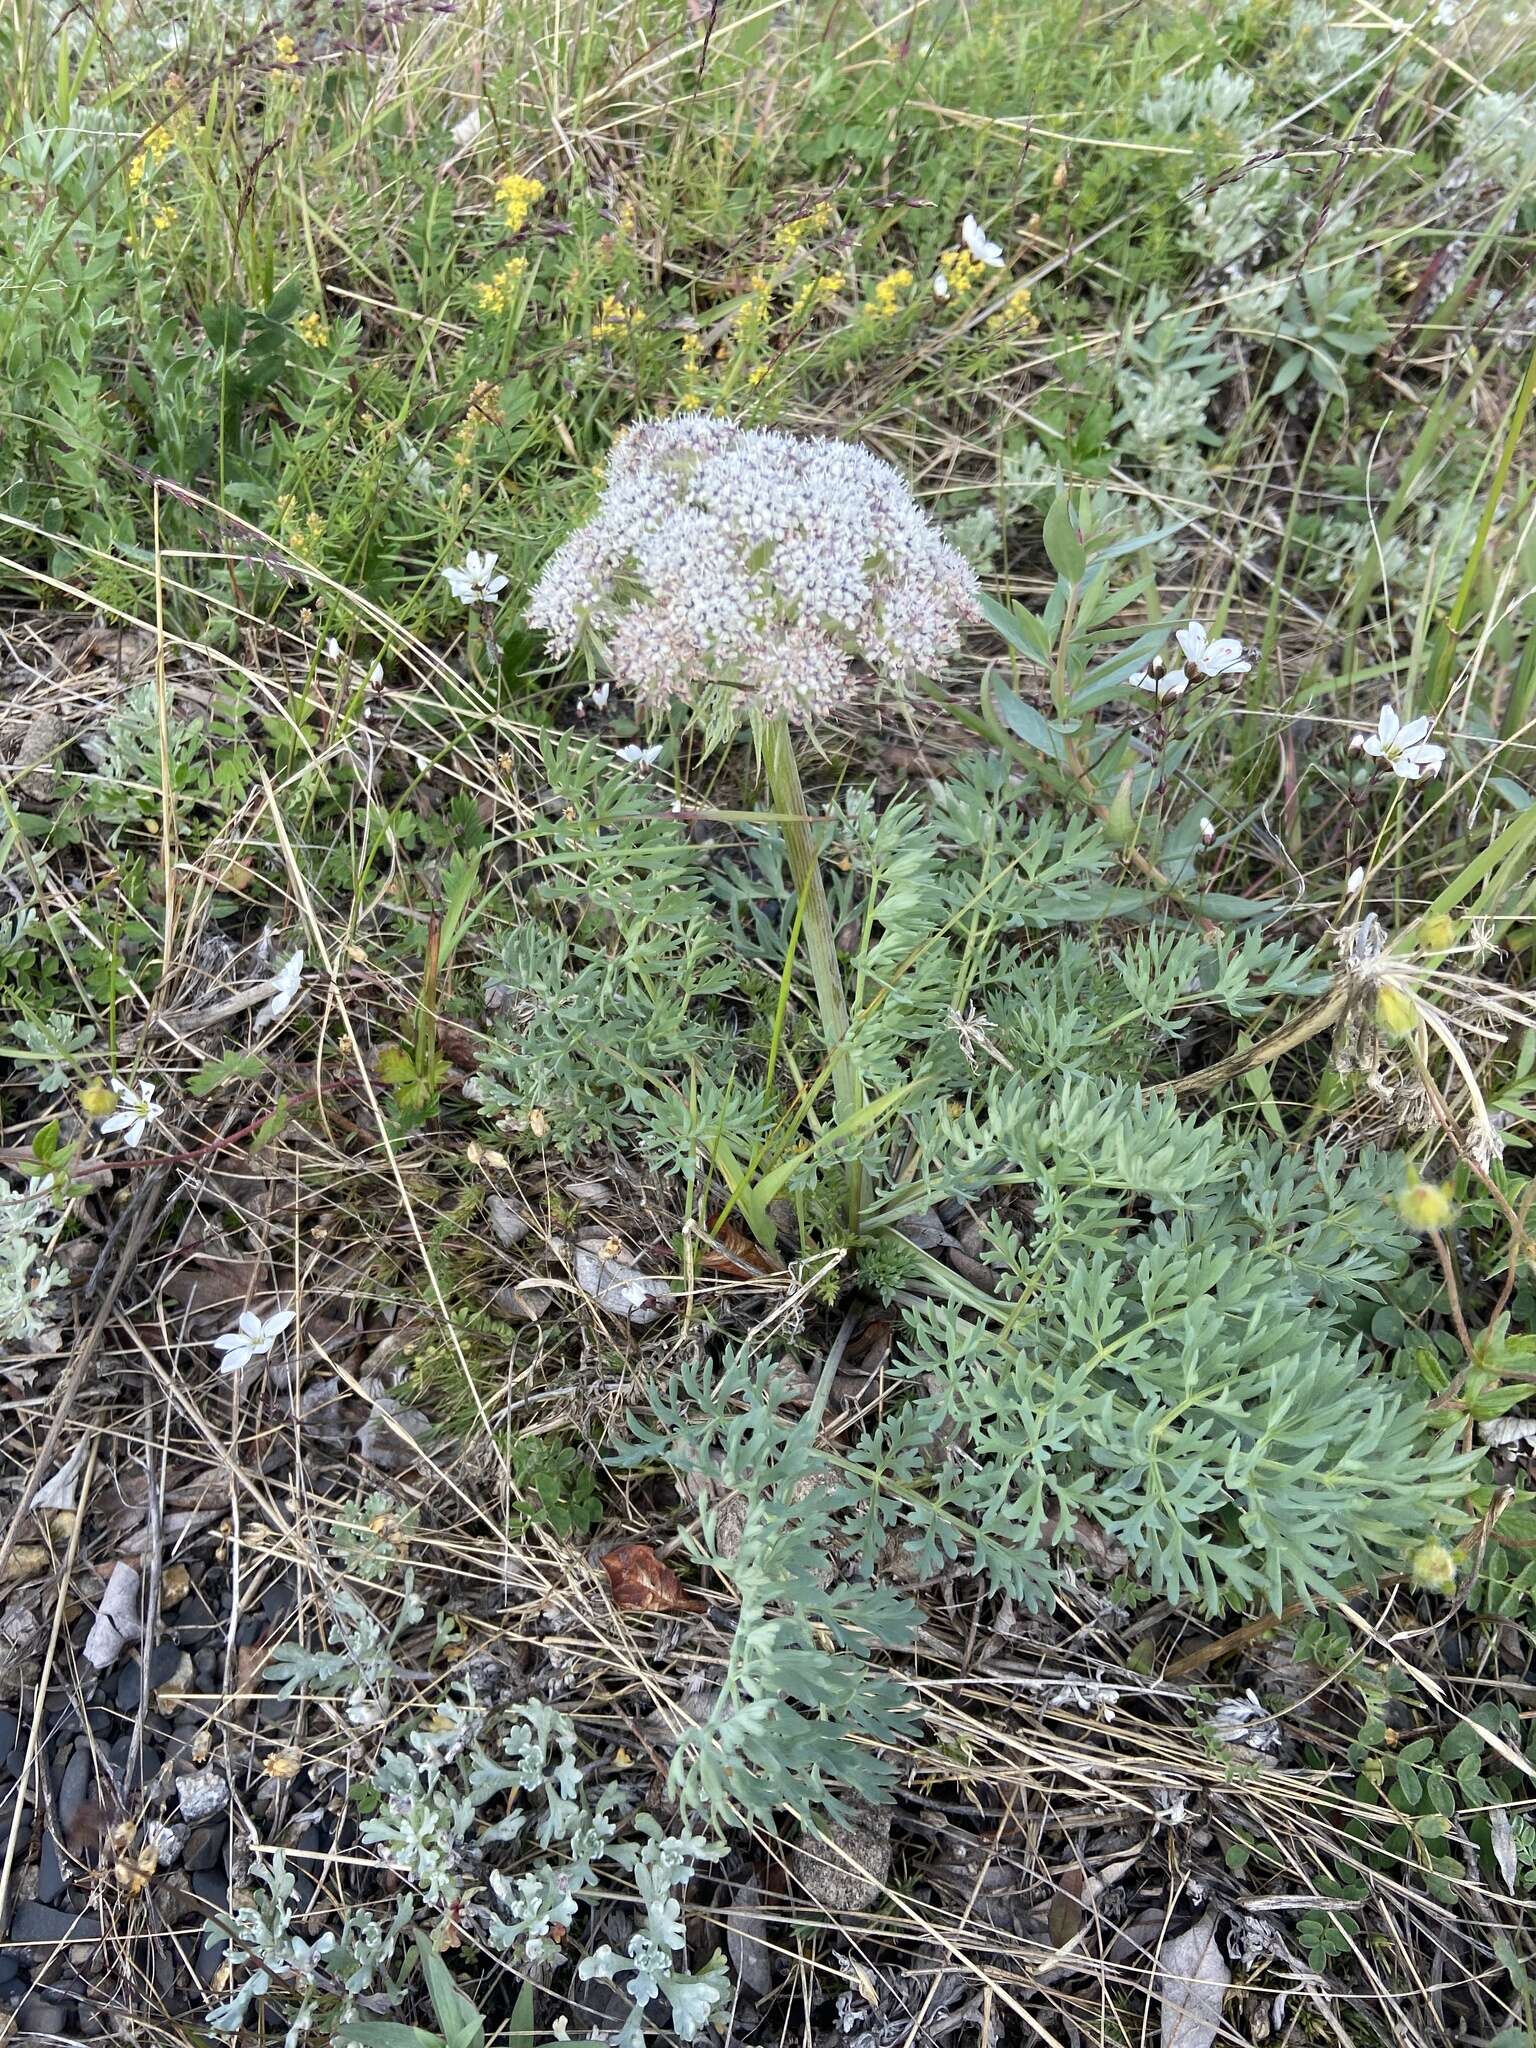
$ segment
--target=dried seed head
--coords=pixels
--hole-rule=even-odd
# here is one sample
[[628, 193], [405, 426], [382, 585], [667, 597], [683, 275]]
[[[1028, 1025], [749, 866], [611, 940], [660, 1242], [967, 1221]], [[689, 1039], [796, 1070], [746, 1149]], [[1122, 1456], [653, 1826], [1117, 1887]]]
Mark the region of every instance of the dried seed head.
[[957, 647], [960, 622], [979, 617], [977, 586], [971, 568], [920, 509], [897, 471], [861, 447], [823, 437], [801, 439], [693, 413], [631, 429], [614, 447], [598, 512], [553, 555], [533, 591], [526, 617], [562, 656], [584, 642], [601, 650], [616, 680], [647, 706], [690, 696], [709, 682], [730, 684], [765, 712], [803, 721], [827, 715], [870, 679], [895, 686], [938, 671]]

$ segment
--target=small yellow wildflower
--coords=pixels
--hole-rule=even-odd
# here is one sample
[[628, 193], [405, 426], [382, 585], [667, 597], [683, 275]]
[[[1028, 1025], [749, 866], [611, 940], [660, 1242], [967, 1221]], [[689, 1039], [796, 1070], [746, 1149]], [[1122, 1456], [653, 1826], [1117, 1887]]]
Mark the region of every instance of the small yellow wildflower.
[[947, 288], [937, 296], [960, 298], [970, 293], [986, 274], [986, 267], [966, 249], [956, 247], [944, 250], [939, 257], [939, 274]]
[[790, 311], [790, 321], [795, 322], [808, 317], [820, 307], [836, 297], [842, 288], [842, 278], [835, 273], [810, 278], [799, 290]]
[[999, 336], [1009, 338], [1021, 338], [1037, 331], [1040, 324], [1038, 317], [1033, 313], [1029, 286], [1021, 284], [1014, 289], [986, 322], [988, 329]]
[[593, 340], [605, 340], [628, 334], [646, 322], [647, 315], [643, 308], [627, 306], [620, 298], [610, 292], [603, 298], [590, 331]]
[[328, 326], [320, 312], [311, 310], [294, 322], [295, 332], [308, 347], [319, 349], [327, 345], [329, 338]]
[[1443, 912], [1425, 916], [1420, 923], [1418, 933], [1419, 941], [1424, 950], [1433, 953], [1443, 953], [1455, 945], [1458, 935], [1455, 921]]
[[1416, 1548], [1407, 1559], [1409, 1575], [1415, 1584], [1427, 1591], [1450, 1597], [1456, 1589], [1457, 1556], [1447, 1545], [1436, 1539], [1431, 1539]]
[[634, 240], [636, 235], [637, 219], [635, 204], [632, 199], [627, 198], [620, 203], [615, 215], [615, 231], [621, 237], [627, 240]]
[[481, 311], [488, 314], [505, 314], [511, 310], [516, 301], [518, 285], [528, 268], [528, 259], [522, 256], [513, 256], [491, 280], [478, 283], [474, 288], [477, 303]]
[[117, 1098], [112, 1089], [103, 1081], [95, 1080], [87, 1084], [80, 1092], [78, 1099], [80, 1111], [88, 1120], [94, 1121], [111, 1114], [117, 1106]]
[[526, 225], [533, 207], [544, 195], [546, 188], [541, 181], [513, 172], [502, 177], [495, 189], [496, 202], [501, 206], [506, 227], [513, 233], [520, 232]]
[[749, 370], [747, 377], [748, 386], [756, 387], [766, 380], [771, 371], [771, 363], [761, 363]]
[[1443, 1228], [1453, 1219], [1454, 1207], [1448, 1187], [1436, 1185], [1415, 1179], [1397, 1198], [1397, 1208], [1404, 1221], [1412, 1228], [1426, 1234]]
[[286, 34], [280, 34], [275, 40], [273, 47], [273, 60], [276, 67], [291, 68], [298, 66], [300, 60], [297, 46], [293, 38]]
[[864, 308], [866, 314], [876, 319], [891, 320], [898, 316], [904, 308], [915, 281], [910, 268], [902, 267], [889, 273], [875, 283]]
[[835, 216], [830, 202], [820, 201], [806, 213], [774, 230], [772, 238], [775, 248], [782, 257], [791, 255], [812, 237], [824, 233], [831, 225]]
[[735, 313], [732, 323], [739, 336], [749, 340], [762, 332], [770, 321], [773, 280], [764, 272], [756, 271], [748, 278], [742, 303]]
[[701, 339], [696, 332], [686, 331], [680, 337], [680, 348], [684, 385], [676, 401], [679, 410], [687, 411], [696, 410], [702, 406], [703, 398], [698, 382], [702, 347]]
[[1376, 1017], [1379, 1028], [1390, 1037], [1399, 1038], [1409, 1035], [1416, 1029], [1419, 1019], [1419, 1012], [1411, 996], [1391, 983], [1384, 982], [1377, 990]]
[[157, 169], [174, 147], [174, 138], [163, 124], [156, 123], [145, 134], [142, 145], [129, 161], [126, 176], [130, 188], [137, 188], [149, 171]]
[[152, 226], [157, 230], [163, 231], [174, 225], [179, 217], [177, 208], [173, 205], [165, 204], [154, 209], [151, 216]]

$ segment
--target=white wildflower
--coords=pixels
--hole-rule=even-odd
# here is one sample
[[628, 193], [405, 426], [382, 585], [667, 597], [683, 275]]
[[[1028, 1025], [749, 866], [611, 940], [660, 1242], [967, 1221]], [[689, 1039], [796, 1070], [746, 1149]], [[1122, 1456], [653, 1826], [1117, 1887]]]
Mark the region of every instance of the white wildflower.
[[1003, 253], [1000, 245], [990, 240], [973, 214], [968, 214], [962, 222], [961, 236], [967, 250], [976, 261], [990, 268], [1003, 268]]
[[583, 702], [583, 709], [599, 712], [606, 708], [612, 688], [610, 680], [600, 684], [591, 686]]
[[1427, 739], [1434, 721], [1425, 715], [1403, 725], [1393, 705], [1386, 703], [1381, 708], [1377, 730], [1373, 733], [1355, 736], [1360, 752], [1389, 764], [1397, 777], [1406, 781], [1417, 781], [1438, 771], [1445, 758], [1446, 748]]
[[1244, 656], [1243, 642], [1234, 638], [1220, 638], [1214, 641], [1209, 640], [1205, 627], [1197, 621], [1191, 621], [1187, 627], [1179, 629], [1175, 636], [1190, 668], [1196, 673], [1212, 679], [1225, 675], [1237, 676], [1248, 673], [1252, 665]]
[[648, 773], [659, 759], [663, 750], [660, 744], [644, 747], [631, 742], [615, 750], [615, 758], [623, 764], [634, 767], [642, 774]]
[[951, 289], [947, 276], [941, 271], [937, 271], [934, 275], [932, 281], [932, 289], [934, 297], [940, 301], [947, 301], [951, 295]]
[[264, 1317], [247, 1308], [240, 1316], [236, 1328], [213, 1339], [213, 1348], [223, 1353], [219, 1368], [222, 1374], [236, 1374], [256, 1360], [267, 1358], [283, 1333], [293, 1324], [295, 1318], [293, 1310], [281, 1310]]
[[254, 1022], [258, 1030], [282, 1017], [293, 1004], [301, 983], [305, 954], [299, 948], [286, 959], [271, 980], [271, 993], [267, 1002], [258, 1010]]
[[1199, 829], [1202, 843], [1208, 846], [1213, 843], [1218, 829], [1209, 817], [1202, 816], [1199, 822]]
[[133, 1086], [114, 1078], [109, 1084], [120, 1106], [101, 1122], [102, 1135], [121, 1137], [123, 1143], [129, 1150], [136, 1149], [142, 1144], [148, 1126], [163, 1116], [163, 1106], [156, 1103], [154, 1084], [144, 1083]]
[[634, 428], [615, 445], [599, 510], [554, 554], [533, 591], [527, 616], [560, 658], [584, 641], [602, 651], [614, 679], [649, 709], [712, 684], [729, 685], [750, 706], [799, 721], [823, 716], [847, 701], [862, 684], [897, 683], [936, 673], [958, 645], [959, 624], [980, 615], [974, 572], [917, 505], [900, 474], [859, 445], [822, 438], [800, 439], [699, 414]]
[[1145, 669], [1133, 673], [1127, 680], [1131, 687], [1153, 695], [1160, 702], [1172, 701], [1183, 695], [1191, 682], [1191, 674], [1183, 667], [1166, 668], [1159, 657]]
[[483, 118], [480, 107], [476, 104], [461, 119], [453, 124], [450, 131], [453, 140], [460, 149], [467, 148], [479, 137], [483, 123]]
[[462, 566], [446, 566], [440, 572], [449, 585], [455, 600], [467, 606], [490, 605], [496, 603], [510, 580], [503, 574], [495, 574], [498, 555], [495, 551], [481, 552], [470, 548]]
[[1366, 879], [1366, 869], [1362, 866], [1358, 866], [1352, 870], [1346, 881], [1344, 891], [1346, 899], [1352, 897], [1363, 889]]

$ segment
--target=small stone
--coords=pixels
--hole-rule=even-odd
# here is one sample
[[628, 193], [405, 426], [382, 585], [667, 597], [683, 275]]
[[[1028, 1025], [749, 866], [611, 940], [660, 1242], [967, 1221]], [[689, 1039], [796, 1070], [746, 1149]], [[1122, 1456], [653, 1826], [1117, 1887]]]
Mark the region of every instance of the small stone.
[[53, 2002], [40, 1991], [32, 1990], [16, 2013], [17, 2037], [21, 2040], [46, 2040], [50, 2037], [62, 2037], [73, 2029], [76, 2008]]
[[177, 1781], [177, 1793], [181, 1818], [193, 1826], [225, 1811], [229, 1803], [230, 1792], [227, 1780], [215, 1770], [210, 1769], [199, 1773], [180, 1777]]
[[89, 1747], [82, 1746], [75, 1749], [64, 1769], [56, 1793], [56, 1818], [61, 1835], [66, 1842], [76, 1842], [80, 1837], [87, 1807], [95, 1802], [96, 1792], [94, 1763]]
[[[223, 1959], [227, 1938], [220, 1930], [207, 1929], [200, 1940], [195, 1962], [196, 1974], [204, 1984], [210, 1983], [216, 1974]], [[200, 1872], [192, 1876], [190, 1889], [209, 1913], [224, 1914], [228, 1909], [228, 1887], [224, 1878], [209, 1872]]]
[[44, 1834], [40, 1851], [36, 1895], [39, 1902], [49, 1906], [57, 1905], [64, 1895], [70, 1881], [70, 1874], [51, 1831]]
[[189, 1694], [195, 1690], [193, 1658], [184, 1650], [179, 1650], [170, 1678], [154, 1687], [152, 1694], [152, 1705], [157, 1713], [172, 1714], [184, 1704]]
[[880, 1896], [891, 1864], [891, 1808], [875, 1806], [857, 1797], [849, 1797], [845, 1803], [851, 1817], [849, 1825], [825, 1822], [820, 1836], [807, 1836], [794, 1848], [790, 1871], [801, 1888], [820, 1908], [840, 1916], [865, 1910]]
[[[185, 1654], [176, 1643], [163, 1642], [156, 1645], [149, 1658], [149, 1690], [152, 1701], [162, 1688], [173, 1685], [180, 1672], [181, 1663]], [[123, 1713], [137, 1713], [143, 1680], [142, 1660], [136, 1658], [121, 1672], [117, 1686], [117, 1705]]]
[[197, 1827], [186, 1834], [181, 1854], [183, 1866], [189, 1873], [200, 1874], [212, 1871], [222, 1866], [228, 1827], [220, 1821]]
[[181, 1861], [190, 1833], [184, 1824], [151, 1823], [145, 1830], [145, 1848], [153, 1854], [156, 1868], [162, 1870], [175, 1867]]
[[16, 1906], [9, 1932], [9, 1940], [14, 1946], [34, 1949], [33, 1966], [58, 1947], [96, 1942], [100, 1936], [100, 1921], [94, 1913], [77, 1913], [52, 1907], [35, 1900], [24, 1900]]

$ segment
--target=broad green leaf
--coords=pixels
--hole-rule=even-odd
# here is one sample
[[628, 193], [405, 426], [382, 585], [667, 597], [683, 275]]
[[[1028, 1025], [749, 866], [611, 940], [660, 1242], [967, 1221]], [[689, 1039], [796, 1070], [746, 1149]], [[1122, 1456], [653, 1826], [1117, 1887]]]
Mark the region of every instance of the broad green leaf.
[[1054, 499], [1045, 519], [1042, 538], [1047, 557], [1059, 575], [1072, 585], [1080, 582], [1086, 572], [1088, 564], [1087, 552], [1072, 521], [1068, 500], [1063, 493]]
[[999, 682], [994, 684], [993, 693], [997, 707], [1011, 731], [1052, 760], [1063, 761], [1066, 757], [1065, 744], [1060, 730], [1007, 686]]

